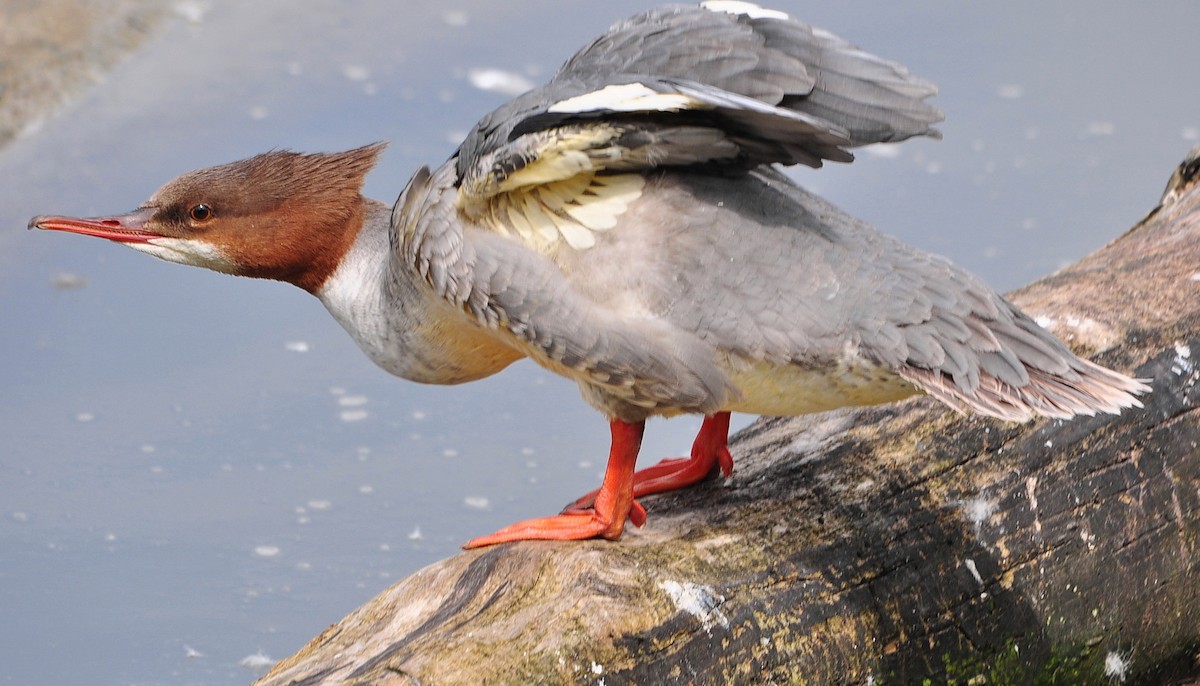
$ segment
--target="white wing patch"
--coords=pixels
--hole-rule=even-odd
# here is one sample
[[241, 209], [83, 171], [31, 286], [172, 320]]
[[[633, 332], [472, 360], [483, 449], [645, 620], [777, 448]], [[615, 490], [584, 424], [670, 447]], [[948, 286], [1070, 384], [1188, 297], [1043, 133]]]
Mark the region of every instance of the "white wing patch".
[[563, 180], [521, 187], [493, 197], [474, 218], [500, 233], [518, 238], [539, 252], [547, 252], [563, 240], [575, 250], [584, 250], [596, 244], [596, 233], [612, 229], [631, 203], [641, 195], [645, 180], [640, 174], [603, 175], [592, 172], [584, 172]]
[[711, 109], [711, 105], [692, 97], [677, 93], [659, 93], [638, 82], [629, 84], [610, 85], [598, 90], [557, 102], [548, 108], [547, 112], [568, 114], [598, 111], [629, 112], [676, 111], [696, 109]]
[[746, 15], [752, 19], [763, 18], [786, 20], [790, 18], [785, 12], [763, 8], [753, 3], [740, 0], [709, 0], [701, 3], [701, 7], [708, 10], [738, 15]]

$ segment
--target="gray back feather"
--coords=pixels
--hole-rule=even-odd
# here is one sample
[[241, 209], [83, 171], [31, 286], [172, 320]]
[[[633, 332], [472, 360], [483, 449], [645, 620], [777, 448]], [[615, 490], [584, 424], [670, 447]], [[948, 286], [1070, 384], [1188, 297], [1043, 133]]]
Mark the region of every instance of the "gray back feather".
[[[647, 193], [636, 227], [566, 264], [579, 288], [586, 288], [616, 261], [636, 279], [626, 282], [615, 274], [600, 281], [590, 296], [602, 301], [614, 287], [637, 291], [645, 307], [682, 330], [695, 331], [719, 349], [747, 359], [833, 370], [849, 355], [861, 355], [954, 407], [1011, 420], [1024, 420], [1037, 415], [1059, 417], [1115, 411], [1138, 404], [1133, 395], [1148, 390], [1144, 384], [1077, 357], [1069, 348], [978, 278], [941, 257], [920, 251], [878, 231], [801, 189], [773, 169], [761, 168], [734, 180], [699, 174], [664, 174]], [[626, 239], [633, 245], [611, 248]]]

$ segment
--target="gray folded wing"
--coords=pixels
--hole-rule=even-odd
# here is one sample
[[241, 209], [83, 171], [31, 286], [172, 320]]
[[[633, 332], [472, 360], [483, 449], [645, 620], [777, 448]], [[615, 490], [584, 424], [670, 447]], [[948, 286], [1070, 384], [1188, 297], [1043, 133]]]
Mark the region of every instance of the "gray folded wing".
[[688, 242], [675, 238], [669, 259], [678, 272], [688, 275], [690, 288], [669, 290], [669, 299], [657, 304], [683, 329], [700, 330], [720, 348], [746, 357], [819, 369], [836, 369], [847, 356], [861, 355], [955, 408], [1018, 421], [1038, 416], [1065, 418], [1080, 414], [1113, 413], [1139, 404], [1134, 395], [1149, 390], [1145, 384], [1077, 357], [1067, 346], [977, 277], [941, 257], [913, 248], [864, 224], [795, 185], [775, 170], [762, 169], [735, 180], [689, 175], [658, 196], [663, 225], [675, 217], [689, 224]]

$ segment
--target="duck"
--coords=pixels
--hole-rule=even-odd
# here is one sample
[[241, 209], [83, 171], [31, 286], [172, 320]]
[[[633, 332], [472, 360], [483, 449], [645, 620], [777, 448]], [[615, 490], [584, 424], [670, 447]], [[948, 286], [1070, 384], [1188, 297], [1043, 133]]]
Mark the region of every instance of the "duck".
[[[938, 89], [895, 62], [871, 54], [824, 30], [746, 1], [711, 0], [653, 9], [617, 23], [566, 61], [553, 78], [484, 116], [444, 164], [418, 168], [392, 205], [362, 196], [363, 180], [385, 147], [380, 142], [332, 154], [277, 150], [178, 176], [129, 213], [86, 218], [39, 214], [28, 227], [98, 237], [166, 260], [234, 275], [288, 282], [316, 296], [371, 360], [393, 375], [423, 384], [460, 384], [487, 377], [524, 358], [578, 383], [583, 399], [607, 418], [612, 438], [601, 485], [554, 515], [522, 521], [468, 541], [467, 549], [526, 540], [620, 539], [627, 523], [646, 524], [642, 498], [734, 472], [728, 436], [731, 412], [787, 417], [929, 395], [955, 410], [1013, 422], [1119, 412], [1139, 405], [1147, 383], [1083, 359], [984, 281], [949, 261], [888, 236], [800, 187], [781, 168], [852, 162], [854, 148], [940, 135], [941, 110], [928, 101]], [[704, 417], [689, 455], [635, 468], [647, 419], [685, 414]]]

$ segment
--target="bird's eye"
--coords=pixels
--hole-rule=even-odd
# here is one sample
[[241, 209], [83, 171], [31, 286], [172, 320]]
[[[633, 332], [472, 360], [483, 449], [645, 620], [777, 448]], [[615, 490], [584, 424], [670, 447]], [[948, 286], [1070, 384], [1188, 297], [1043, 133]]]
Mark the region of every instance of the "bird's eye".
[[207, 204], [198, 204], [190, 208], [189, 215], [192, 220], [198, 222], [205, 222], [213, 217], [213, 211]]

